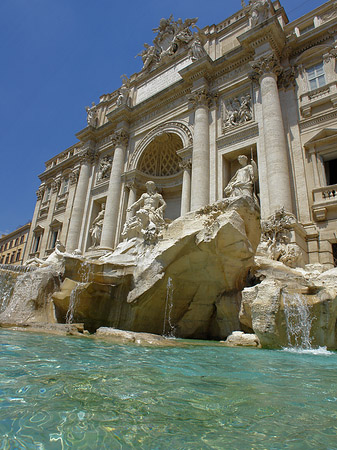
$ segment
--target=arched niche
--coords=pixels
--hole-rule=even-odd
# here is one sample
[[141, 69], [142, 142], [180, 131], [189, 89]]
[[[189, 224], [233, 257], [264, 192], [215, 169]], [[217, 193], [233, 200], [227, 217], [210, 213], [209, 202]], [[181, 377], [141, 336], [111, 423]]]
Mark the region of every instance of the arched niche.
[[174, 133], [164, 132], [153, 137], [145, 148], [138, 159], [135, 174], [135, 181], [137, 188], [137, 199], [145, 190], [145, 182], [151, 180], [156, 184], [158, 190], [162, 195], [167, 204], [164, 217], [172, 220], [180, 216], [182, 184], [182, 171], [180, 167], [181, 158], [178, 156], [177, 151], [183, 149], [183, 142], [180, 136]]

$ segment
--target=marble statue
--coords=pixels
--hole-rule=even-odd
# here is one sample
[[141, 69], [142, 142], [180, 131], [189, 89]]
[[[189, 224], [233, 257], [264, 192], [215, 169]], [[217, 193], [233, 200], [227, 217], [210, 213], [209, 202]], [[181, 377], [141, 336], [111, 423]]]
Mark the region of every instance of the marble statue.
[[252, 113], [251, 98], [249, 94], [240, 96], [240, 98], [236, 97], [227, 101], [226, 104], [226, 111], [225, 126], [236, 126], [244, 123], [252, 119]]
[[45, 261], [37, 257], [32, 258], [26, 261], [25, 265], [28, 266], [43, 267], [47, 267], [51, 265], [57, 265], [62, 262], [65, 254], [65, 248], [63, 244], [58, 240], [57, 239], [54, 250]]
[[85, 108], [87, 112], [87, 122], [89, 126], [97, 127], [97, 107], [95, 104], [95, 102], [92, 102], [92, 106], [90, 107], [88, 106]]
[[97, 177], [98, 180], [105, 180], [109, 178], [110, 177], [112, 162], [112, 158], [109, 156], [104, 156], [100, 162], [99, 169]]
[[102, 203], [100, 212], [98, 214], [94, 220], [91, 227], [89, 231], [91, 236], [92, 243], [92, 247], [96, 247], [99, 246], [101, 238], [103, 224], [105, 211], [105, 205], [106, 204]]
[[238, 160], [239, 164], [242, 166], [235, 174], [229, 182], [224, 191], [224, 197], [234, 197], [245, 196], [254, 197], [254, 184], [258, 177], [258, 173], [256, 164], [254, 160], [251, 160], [251, 164], [248, 164], [248, 158], [244, 155], [239, 155]]
[[193, 33], [192, 41], [191, 41], [189, 54], [190, 54], [192, 60], [197, 60], [201, 58], [207, 54], [203, 46], [205, 43], [207, 39], [203, 31], [196, 27], [199, 31]]
[[147, 242], [154, 242], [165, 225], [164, 215], [164, 211], [166, 207], [166, 203], [161, 194], [157, 192], [155, 183], [152, 180], [145, 183], [147, 191], [134, 203], [127, 209], [127, 212], [134, 212], [137, 208], [138, 210], [135, 215], [128, 220], [125, 225], [123, 231], [122, 236], [127, 239], [134, 237], [138, 237], [142, 236]]
[[129, 78], [125, 75], [121, 75], [122, 81], [122, 85], [120, 89], [119, 90], [119, 95], [117, 99], [117, 106], [119, 106], [124, 105], [129, 106], [130, 102], [130, 96], [129, 98], [130, 92], [130, 82]]
[[251, 8], [249, 13], [251, 21], [251, 26], [253, 27], [261, 23], [267, 19], [269, 17], [270, 13], [270, 4], [269, 0], [250, 0], [249, 5]]
[[283, 207], [275, 211], [276, 212], [267, 219], [261, 222], [262, 232], [261, 241], [258, 248], [259, 253], [266, 256], [270, 259], [281, 262], [289, 267], [297, 267], [302, 265], [302, 252], [299, 246], [295, 243], [291, 243], [291, 229], [296, 220], [294, 215], [285, 211]]

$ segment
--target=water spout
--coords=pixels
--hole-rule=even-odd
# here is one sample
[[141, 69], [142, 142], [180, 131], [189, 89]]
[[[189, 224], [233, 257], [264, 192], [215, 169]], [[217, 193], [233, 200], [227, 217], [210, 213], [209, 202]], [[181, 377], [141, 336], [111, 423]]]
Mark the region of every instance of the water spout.
[[90, 264], [83, 260], [80, 264], [79, 272], [78, 272], [80, 280], [75, 287], [71, 292], [70, 297], [68, 309], [66, 315], [66, 323], [69, 324], [73, 323], [77, 305], [78, 305], [80, 298], [80, 294], [84, 285], [89, 282], [90, 268]]
[[288, 346], [308, 350], [312, 349], [311, 343], [310, 332], [313, 318], [312, 317], [305, 296], [297, 293], [293, 294], [283, 293], [284, 312], [285, 314], [287, 335], [288, 339]]
[[173, 283], [171, 277], [169, 277], [167, 283], [166, 295], [165, 310], [164, 316], [163, 331], [163, 336], [172, 337], [174, 337], [174, 327], [172, 324], [172, 320], [173, 298], [173, 294], [174, 290]]

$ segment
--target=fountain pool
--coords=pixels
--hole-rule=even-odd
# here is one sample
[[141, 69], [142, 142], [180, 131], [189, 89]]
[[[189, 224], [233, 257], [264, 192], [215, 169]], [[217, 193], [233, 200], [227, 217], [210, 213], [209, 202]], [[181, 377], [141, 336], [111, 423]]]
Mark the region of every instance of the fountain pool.
[[2, 376], [0, 383], [1, 398], [0, 421], [1, 449], [63, 449], [124, 449], [281, 449], [337, 449], [337, 396], [335, 386], [337, 371], [337, 353], [322, 351], [316, 354], [242, 348], [228, 348], [207, 342], [180, 347], [160, 348], [119, 345], [87, 338], [73, 338], [49, 336], [4, 330], [0, 330]]

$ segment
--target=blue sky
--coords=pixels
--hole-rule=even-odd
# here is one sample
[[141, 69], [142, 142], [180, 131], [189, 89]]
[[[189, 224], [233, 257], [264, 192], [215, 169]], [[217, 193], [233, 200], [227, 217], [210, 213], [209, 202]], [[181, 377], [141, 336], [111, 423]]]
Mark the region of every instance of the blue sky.
[[[182, 0], [178, 1], [138, 0], [119, 1], [109, 0], [0, 0], [0, 52], [1, 58], [0, 81], [1, 100], [0, 115], [0, 141], [1, 163], [0, 191], [1, 195], [0, 234], [7, 233], [31, 220], [36, 200], [35, 193], [39, 185], [38, 174], [44, 171], [44, 162], [76, 142], [75, 133], [86, 126], [85, 106], [98, 101], [101, 94], [111, 92], [120, 87], [122, 74], [130, 75], [140, 70], [142, 65], [141, 58], [134, 58], [142, 49], [144, 42], [151, 43], [155, 35], [151, 30], [158, 26], [160, 18], [173, 15], [175, 19], [199, 17], [198, 25], [202, 27], [220, 22], [241, 8], [241, 0]], [[291, 21], [324, 3], [319, 0], [280, 0]]]

